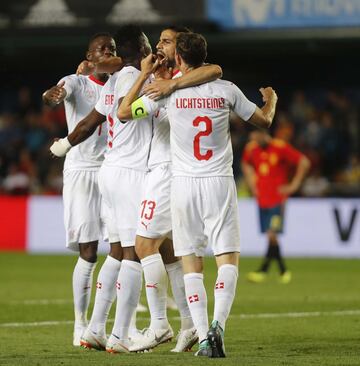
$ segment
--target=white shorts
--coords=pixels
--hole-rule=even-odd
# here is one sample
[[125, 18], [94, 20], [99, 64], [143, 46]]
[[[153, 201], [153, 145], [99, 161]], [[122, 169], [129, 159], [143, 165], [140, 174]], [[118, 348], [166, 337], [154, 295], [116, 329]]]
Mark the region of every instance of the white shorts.
[[172, 215], [174, 248], [176, 256], [183, 256], [193, 254], [200, 257], [204, 256], [207, 245], [210, 245], [215, 255], [240, 251], [239, 216], [238, 212], [236, 188], [233, 177], [208, 177], [204, 178], [182, 177], [175, 177], [172, 179], [171, 192], [171, 211]]
[[79, 243], [85, 243], [97, 241], [105, 234], [104, 219], [101, 196], [98, 184], [98, 171], [75, 171], [69, 170], [63, 172], [63, 192], [64, 220], [66, 235], [66, 246], [72, 250], [79, 251]]
[[138, 213], [141, 200], [143, 186], [146, 173], [131, 169], [102, 165], [99, 174], [99, 184], [100, 190], [106, 205], [109, 211], [105, 218], [110, 243], [121, 242], [122, 247], [127, 247], [134, 246], [138, 221]]
[[172, 176], [170, 163], [165, 163], [157, 166], [146, 174], [144, 189], [141, 201], [137, 234], [138, 235], [148, 238], [160, 238], [166, 236], [170, 236], [171, 228], [170, 195], [171, 176]]

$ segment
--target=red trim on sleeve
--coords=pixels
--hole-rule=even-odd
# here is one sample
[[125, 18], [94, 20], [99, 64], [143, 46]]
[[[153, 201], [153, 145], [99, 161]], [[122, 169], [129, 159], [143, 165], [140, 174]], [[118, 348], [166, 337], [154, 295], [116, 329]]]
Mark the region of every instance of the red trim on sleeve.
[[103, 82], [95, 78], [94, 75], [89, 75], [89, 79], [98, 84], [102, 86], [106, 83], [104, 82]]
[[172, 78], [173, 78], [181, 71], [178, 69], [176, 70], [174, 70], [172, 74]]
[[27, 219], [27, 203], [28, 199], [26, 196], [20, 197], [1, 196], [0, 199], [0, 251], [25, 251], [26, 247]]

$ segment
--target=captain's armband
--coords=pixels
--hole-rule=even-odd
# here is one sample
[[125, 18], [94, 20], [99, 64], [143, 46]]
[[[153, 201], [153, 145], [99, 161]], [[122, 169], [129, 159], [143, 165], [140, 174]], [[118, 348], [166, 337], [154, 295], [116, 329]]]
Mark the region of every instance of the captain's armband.
[[138, 119], [143, 118], [148, 116], [149, 114], [146, 110], [145, 105], [142, 99], [140, 98], [139, 98], [131, 104], [132, 119]]

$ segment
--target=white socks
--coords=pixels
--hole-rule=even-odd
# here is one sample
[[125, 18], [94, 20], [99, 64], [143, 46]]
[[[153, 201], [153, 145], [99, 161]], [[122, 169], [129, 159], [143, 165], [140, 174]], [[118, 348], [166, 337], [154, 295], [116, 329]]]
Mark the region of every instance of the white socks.
[[144, 272], [146, 294], [151, 317], [150, 329], [167, 329], [169, 325], [166, 312], [166, 305], [168, 281], [167, 274], [161, 255], [158, 253], [148, 256], [141, 260], [141, 264]]
[[186, 299], [185, 291], [184, 276], [181, 261], [178, 261], [173, 263], [164, 265], [168, 274], [170, 281], [173, 295], [176, 303], [178, 307], [181, 319], [181, 330], [185, 330], [194, 327], [190, 311]]
[[90, 263], [79, 257], [74, 269], [72, 281], [73, 283], [74, 312], [75, 312], [75, 327], [87, 327], [87, 310], [89, 305], [91, 293], [92, 285], [93, 273], [96, 267], [96, 263]]
[[203, 274], [199, 273], [189, 273], [184, 275], [184, 279], [186, 296], [188, 304], [194, 324], [198, 332], [199, 342], [206, 338], [209, 326], [208, 320], [207, 305], [207, 297], [206, 292], [203, 281]]
[[234, 265], [229, 264], [225, 264], [218, 268], [218, 276], [215, 284], [214, 291], [215, 302], [214, 311], [214, 320], [218, 321], [223, 330], [225, 329], [225, 324], [228, 317], [234, 300], [236, 289], [238, 274], [238, 267]]
[[108, 317], [111, 306], [116, 297], [116, 289], [115, 285], [117, 280], [121, 265], [122, 262], [108, 255], [99, 272], [96, 285], [96, 296], [92, 316], [89, 325], [90, 330], [97, 334], [106, 335], [106, 321]]
[[142, 269], [141, 264], [134, 261], [127, 260], [123, 260], [116, 284], [117, 292], [117, 300], [115, 320], [112, 332], [114, 336], [125, 344], [128, 344], [128, 335], [131, 318], [136, 308], [139, 301], [142, 282]]

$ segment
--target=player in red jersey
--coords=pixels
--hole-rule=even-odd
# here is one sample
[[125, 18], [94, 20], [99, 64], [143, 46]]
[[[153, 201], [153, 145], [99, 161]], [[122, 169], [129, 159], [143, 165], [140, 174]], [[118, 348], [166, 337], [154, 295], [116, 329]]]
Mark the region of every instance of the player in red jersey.
[[263, 282], [266, 278], [267, 272], [273, 259], [277, 261], [280, 269], [280, 282], [285, 284], [291, 282], [291, 272], [287, 270], [283, 259], [281, 255], [278, 237], [278, 233], [282, 232], [283, 224], [284, 206], [286, 199], [298, 190], [310, 167], [310, 162], [304, 155], [289, 144], [284, 141], [272, 138], [266, 130], [257, 130], [250, 133], [250, 142], [246, 145], [242, 159], [242, 169], [247, 183], [252, 193], [257, 199], [259, 207], [261, 232], [266, 233], [268, 240], [268, 249], [262, 264], [257, 272], [251, 272], [247, 274], [247, 279], [252, 282], [258, 283]]

